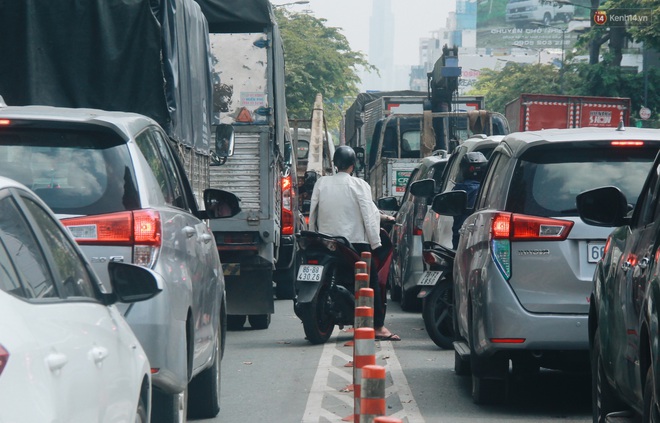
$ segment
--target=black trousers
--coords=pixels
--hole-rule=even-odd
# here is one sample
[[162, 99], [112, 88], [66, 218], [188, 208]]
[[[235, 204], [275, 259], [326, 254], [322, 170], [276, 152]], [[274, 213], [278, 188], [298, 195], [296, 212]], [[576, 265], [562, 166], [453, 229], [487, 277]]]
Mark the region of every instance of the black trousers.
[[[377, 328], [384, 326], [386, 310], [386, 304], [378, 279], [377, 273], [373, 268], [369, 270], [370, 277], [369, 286], [374, 290], [374, 327]], [[372, 252], [372, 267], [374, 254], [371, 249], [369, 244], [359, 243], [354, 243], [353, 246], [358, 253], [367, 252]]]

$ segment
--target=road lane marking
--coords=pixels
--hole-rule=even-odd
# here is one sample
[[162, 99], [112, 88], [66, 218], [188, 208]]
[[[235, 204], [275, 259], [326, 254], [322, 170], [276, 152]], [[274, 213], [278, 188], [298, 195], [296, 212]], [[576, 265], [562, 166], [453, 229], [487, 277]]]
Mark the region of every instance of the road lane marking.
[[[324, 346], [310, 391], [302, 421], [301, 423], [340, 423], [342, 419], [353, 414], [353, 392], [342, 392], [343, 388], [352, 383], [352, 367], [344, 367], [346, 363], [352, 359], [352, 347], [347, 347], [343, 344], [352, 336], [336, 328], [331, 338]], [[403, 423], [425, 423], [414, 398], [391, 341], [379, 341], [376, 345], [376, 363], [386, 368], [386, 399], [388, 406], [388, 416], [401, 419]]]

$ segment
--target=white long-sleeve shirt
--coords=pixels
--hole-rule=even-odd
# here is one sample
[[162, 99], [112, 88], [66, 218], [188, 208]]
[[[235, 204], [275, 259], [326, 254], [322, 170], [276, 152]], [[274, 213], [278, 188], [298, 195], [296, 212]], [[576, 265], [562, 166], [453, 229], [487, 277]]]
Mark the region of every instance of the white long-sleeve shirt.
[[380, 212], [372, 200], [370, 187], [367, 182], [344, 172], [339, 172], [334, 175], [319, 178], [314, 187], [311, 200], [309, 219], [309, 230], [335, 236], [342, 236], [346, 238], [352, 243], [368, 243], [373, 250], [381, 246], [380, 237]]

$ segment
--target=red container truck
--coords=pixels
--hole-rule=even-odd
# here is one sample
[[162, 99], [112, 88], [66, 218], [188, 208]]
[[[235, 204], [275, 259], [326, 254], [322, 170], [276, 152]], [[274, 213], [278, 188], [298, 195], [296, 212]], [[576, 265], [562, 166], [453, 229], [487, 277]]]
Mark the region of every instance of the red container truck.
[[629, 125], [631, 102], [630, 98], [611, 97], [577, 96], [534, 94], [522, 94], [520, 97], [508, 103], [505, 107], [505, 115], [509, 123], [512, 132], [557, 128], [604, 127], [617, 127], [621, 120], [625, 126]]

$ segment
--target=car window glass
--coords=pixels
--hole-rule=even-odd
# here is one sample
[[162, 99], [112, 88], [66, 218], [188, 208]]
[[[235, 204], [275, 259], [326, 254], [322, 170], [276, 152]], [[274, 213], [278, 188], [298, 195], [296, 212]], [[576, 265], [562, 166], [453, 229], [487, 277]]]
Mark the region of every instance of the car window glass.
[[655, 170], [650, 174], [652, 175], [643, 197], [643, 202], [640, 206], [641, 211], [639, 216], [637, 226], [644, 226], [654, 221], [654, 217], [656, 213], [658, 190], [658, 172], [660, 171], [660, 167], [656, 166]]
[[47, 213], [43, 208], [30, 199], [24, 197], [24, 202], [36, 221], [46, 241], [43, 248], [49, 250], [53, 260], [53, 269], [54, 277], [59, 281], [60, 291], [60, 296], [64, 298], [73, 297], [80, 297], [95, 298], [95, 291], [93, 285], [93, 280], [89, 274], [80, 256], [67, 236], [57, 224]]
[[581, 192], [598, 187], [610, 185], [618, 187], [624, 194], [631, 205], [635, 204], [656, 154], [657, 149], [647, 148], [608, 148], [600, 143], [588, 148], [580, 147], [575, 148], [559, 146], [545, 148], [541, 147], [530, 150], [519, 159], [513, 177], [507, 207], [508, 211], [541, 216], [578, 216], [575, 198]]
[[411, 196], [412, 198], [412, 194], [410, 192], [410, 185], [414, 182], [418, 180], [419, 170], [419, 168], [415, 168], [411, 173], [411, 174], [407, 182], [407, 183], [404, 195], [401, 201], [401, 204], [404, 204], [407, 200], [408, 202]]
[[476, 209], [482, 209], [496, 207], [497, 201], [499, 198], [493, 194], [495, 188], [500, 183], [508, 165], [510, 158], [502, 153], [497, 153], [492, 155], [489, 161], [489, 168], [486, 173], [485, 178], [480, 191], [479, 198], [477, 198]]
[[144, 131], [136, 137], [136, 143], [147, 161], [158, 184], [161, 190], [166, 203], [172, 206], [175, 196], [174, 192], [172, 189], [167, 175], [167, 171], [161, 158], [154, 140], [149, 135], [148, 131]]
[[52, 298], [58, 296], [53, 280], [48, 268], [47, 263], [39, 244], [24, 217], [10, 197], [0, 200], [0, 239], [12, 258], [17, 272], [24, 283], [28, 298]]
[[465, 151], [464, 149], [457, 149], [452, 155], [449, 162], [447, 172], [447, 177], [443, 180], [444, 184], [442, 192], [445, 192], [453, 189], [454, 185], [457, 183], [456, 179], [460, 173], [460, 158], [464, 155]]
[[160, 131], [155, 130], [152, 133], [155, 139], [163, 159], [163, 164], [170, 179], [170, 185], [174, 195], [172, 205], [184, 209], [186, 208], [186, 203], [180, 175], [171, 153], [166, 144], [166, 140]]
[[4, 130], [0, 134], [0, 174], [21, 182], [42, 198], [55, 213], [81, 215], [111, 213], [139, 208], [139, 201], [128, 149], [121, 137], [107, 131], [81, 130], [75, 128], [59, 129], [26, 128], [21, 127]]
[[2, 241], [0, 239], [0, 289], [17, 297], [28, 298], [29, 291], [24, 289], [14, 268], [14, 266]]

